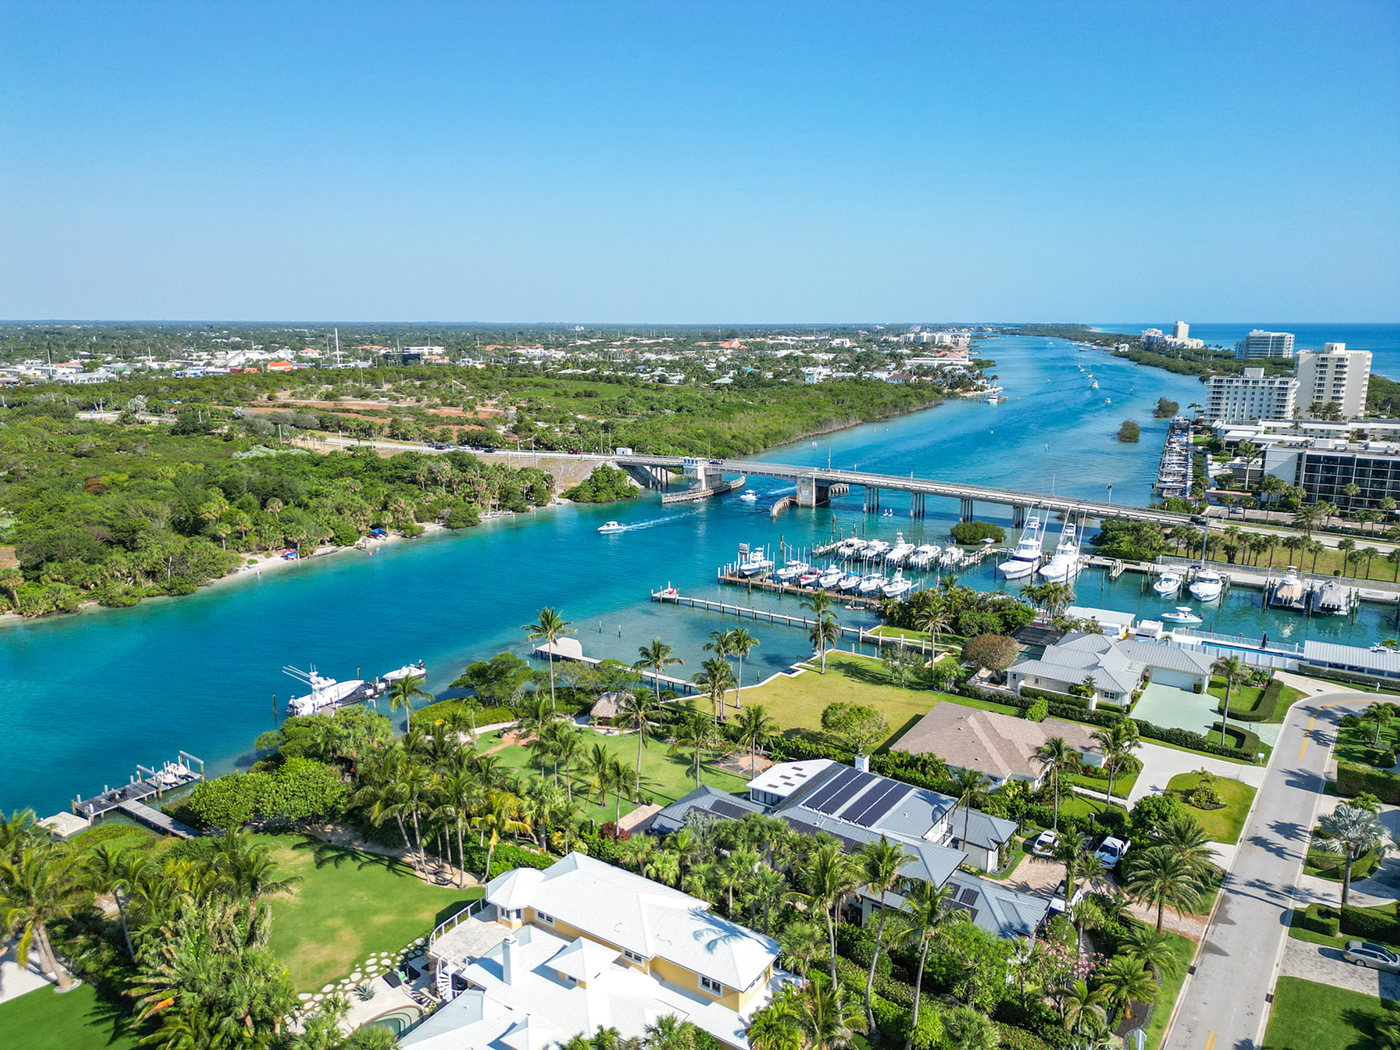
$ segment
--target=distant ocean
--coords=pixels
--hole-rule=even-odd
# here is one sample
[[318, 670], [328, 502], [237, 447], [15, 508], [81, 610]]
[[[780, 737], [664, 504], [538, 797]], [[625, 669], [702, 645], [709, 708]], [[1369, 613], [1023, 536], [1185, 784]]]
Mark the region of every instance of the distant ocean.
[[[1372, 372], [1400, 381], [1400, 324], [1338, 324], [1263, 322], [1237, 323], [1194, 323], [1189, 321], [1191, 337], [1203, 339], [1208, 345], [1221, 345], [1230, 350], [1253, 329], [1294, 333], [1296, 349], [1321, 349], [1326, 342], [1343, 342], [1348, 349], [1369, 350], [1372, 354]], [[1134, 334], [1148, 328], [1158, 328], [1170, 334], [1172, 320], [1140, 323], [1100, 323], [1093, 326], [1098, 329]]]

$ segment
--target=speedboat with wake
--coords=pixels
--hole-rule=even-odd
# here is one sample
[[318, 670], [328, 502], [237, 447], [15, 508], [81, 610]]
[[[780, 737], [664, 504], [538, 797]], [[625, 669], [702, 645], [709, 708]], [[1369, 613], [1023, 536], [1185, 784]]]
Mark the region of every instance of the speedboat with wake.
[[602, 534], [618, 533], [626, 531], [626, 527], [615, 521], [610, 520], [603, 525], [598, 527], [597, 531]]
[[755, 492], [747, 491], [740, 495], [739, 499], [745, 502], [752, 503], [757, 501], [759, 497]]

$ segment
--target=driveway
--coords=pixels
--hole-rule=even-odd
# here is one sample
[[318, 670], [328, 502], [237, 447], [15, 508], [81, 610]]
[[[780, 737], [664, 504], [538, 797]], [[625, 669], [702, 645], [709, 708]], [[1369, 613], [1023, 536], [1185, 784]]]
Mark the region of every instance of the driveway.
[[1143, 762], [1143, 768], [1128, 798], [1129, 808], [1145, 795], [1163, 793], [1172, 777], [1184, 773], [1194, 772], [1203, 767], [1221, 777], [1236, 780], [1257, 788], [1264, 783], [1268, 771], [1265, 766], [1243, 764], [1173, 749], [1144, 741], [1135, 755]]
[[1303, 941], [1289, 937], [1279, 975], [1297, 977], [1390, 1000], [1400, 998], [1400, 975], [1354, 965], [1345, 961], [1339, 949]]
[[1194, 964], [1187, 977], [1164, 1046], [1171, 1050], [1196, 1050], [1213, 1045], [1241, 1050], [1258, 1046], [1269, 1011], [1268, 999], [1287, 940], [1287, 924], [1319, 801], [1339, 717], [1350, 706], [1371, 702], [1365, 694], [1332, 691], [1298, 703], [1290, 711], [1251, 815], [1245, 827], [1233, 867], [1228, 872]]
[[1218, 700], [1207, 693], [1198, 694], [1188, 689], [1181, 689], [1157, 683], [1148, 683], [1133, 710], [1132, 717], [1166, 727], [1174, 727], [1204, 734], [1221, 716], [1215, 710]]

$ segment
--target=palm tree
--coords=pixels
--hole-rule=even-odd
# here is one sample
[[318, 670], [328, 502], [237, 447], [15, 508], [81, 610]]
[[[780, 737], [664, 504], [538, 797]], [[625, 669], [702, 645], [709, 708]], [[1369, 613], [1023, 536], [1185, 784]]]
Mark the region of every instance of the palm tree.
[[691, 709], [678, 720], [667, 754], [675, 754], [683, 748], [691, 748], [693, 752], [691, 765], [696, 787], [700, 786], [701, 759], [704, 752], [713, 748], [716, 742], [716, 734], [713, 719], [705, 717], [701, 712]]
[[661, 709], [658, 701], [648, 697], [644, 693], [639, 694], [624, 694], [620, 704], [620, 720], [625, 727], [637, 729], [638, 743], [636, 765], [636, 775], [639, 780], [643, 746], [647, 745], [648, 730], [655, 725], [654, 719], [659, 717]]
[[831, 987], [809, 982], [797, 1000], [794, 1019], [804, 1035], [811, 1050], [830, 1050], [834, 1047], [845, 1045], [859, 1019], [858, 1009], [846, 1002], [844, 991], [834, 980]]
[[613, 759], [610, 763], [608, 771], [608, 778], [615, 797], [615, 823], [620, 820], [620, 805], [625, 792], [630, 799], [635, 796], [640, 780], [639, 774], [623, 765], [620, 761]]
[[1162, 932], [1164, 906], [1171, 906], [1175, 911], [1194, 910], [1201, 905], [1201, 882], [1198, 874], [1187, 861], [1166, 847], [1154, 846], [1138, 852], [1135, 857], [1128, 858], [1125, 888], [1129, 896], [1156, 909], [1156, 931]]
[[1167, 821], [1158, 831], [1156, 845], [1166, 849], [1185, 862], [1196, 875], [1202, 886], [1207, 885], [1222, 873], [1215, 861], [1215, 853], [1210, 839], [1198, 821], [1188, 813], [1181, 813]]
[[865, 992], [865, 1009], [868, 1031], [875, 1031], [872, 1001], [875, 972], [882, 947], [886, 921], [891, 913], [886, 905], [887, 894], [899, 884], [902, 869], [914, 860], [914, 854], [906, 853], [902, 843], [892, 843], [882, 834], [879, 840], [867, 842], [858, 854], [867, 891], [879, 893], [880, 914], [876, 924], [874, 949]]
[[916, 628], [930, 635], [931, 643], [931, 660], [937, 661], [937, 644], [940, 633], [947, 630], [952, 622], [946, 610], [932, 605], [916, 620]]
[[1066, 1025], [1075, 1034], [1080, 1034], [1086, 1024], [1093, 1030], [1100, 1030], [1106, 1023], [1106, 1012], [1103, 1005], [1106, 995], [1100, 988], [1090, 989], [1084, 980], [1075, 980], [1061, 989], [1061, 1011]]
[[778, 728], [775, 720], [766, 714], [764, 706], [760, 704], [749, 708], [740, 708], [733, 727], [736, 741], [749, 749], [751, 776], [758, 744]]
[[1344, 907], [1348, 902], [1352, 868], [1355, 858], [1373, 850], [1385, 851], [1385, 830], [1377, 815], [1359, 806], [1345, 802], [1338, 805], [1334, 812], [1323, 817], [1319, 822], [1319, 843], [1323, 848], [1343, 855], [1345, 862], [1341, 900]]
[[926, 881], [920, 880], [912, 883], [903, 907], [909, 915], [919, 952], [919, 962], [914, 989], [914, 999], [910, 1033], [906, 1040], [904, 1050], [912, 1050], [914, 1035], [917, 1031], [921, 999], [923, 974], [928, 954], [933, 943], [953, 921], [966, 921], [967, 911], [951, 909], [949, 906], [957, 891], [951, 883], [938, 886]]
[[1052, 779], [1053, 807], [1054, 816], [1053, 831], [1058, 832], [1059, 793], [1058, 788], [1058, 774], [1078, 757], [1063, 737], [1055, 736], [1049, 738], [1034, 752], [1032, 757], [1041, 764], [1043, 771], [1051, 773]]
[[734, 672], [726, 660], [716, 657], [704, 662], [702, 671], [693, 676], [692, 681], [697, 685], [704, 687], [712, 703], [712, 711], [716, 722], [723, 717], [724, 695], [734, 685]]
[[717, 657], [726, 661], [733, 653], [733, 631], [725, 629], [718, 629], [710, 633], [710, 641], [704, 644], [703, 650], [715, 653]]
[[984, 804], [988, 796], [989, 779], [976, 770], [968, 768], [958, 768], [951, 771], [950, 785], [964, 813], [964, 824], [962, 842], [966, 843], [970, 819], [970, 813], [974, 805]]
[[272, 849], [268, 844], [256, 842], [251, 835], [243, 831], [229, 830], [218, 842], [212, 864], [235, 898], [249, 900], [250, 919], [262, 897], [287, 891], [304, 880], [302, 876], [282, 876], [278, 864], [272, 857]]
[[736, 686], [736, 707], [742, 708], [741, 697], [743, 674], [743, 662], [753, 648], [760, 644], [759, 640], [753, 636], [744, 628], [736, 628], [731, 633], [731, 651], [738, 659], [738, 670]]
[[1155, 999], [1158, 989], [1157, 983], [1139, 960], [1127, 954], [1120, 954], [1112, 959], [1097, 975], [1107, 1003], [1119, 1013], [1126, 1011], [1133, 1002], [1147, 1003]]
[[1225, 682], [1225, 693], [1222, 711], [1221, 746], [1229, 746], [1226, 741], [1226, 732], [1228, 725], [1230, 698], [1233, 686], [1244, 682], [1248, 676], [1248, 669], [1240, 658], [1235, 656], [1221, 656], [1214, 662], [1211, 669], [1213, 674], [1219, 674]]
[[824, 674], [826, 663], [826, 649], [829, 644], [840, 636], [837, 627], [837, 618], [833, 612], [836, 602], [826, 590], [819, 590], [801, 603], [802, 608], [813, 612], [815, 624], [810, 633], [814, 647], [819, 649], [821, 658], [821, 673]]
[[823, 939], [817, 925], [804, 920], [795, 920], [785, 927], [778, 939], [782, 947], [782, 956], [787, 969], [801, 977], [805, 977], [811, 963], [820, 951]]
[[468, 772], [448, 774], [440, 781], [438, 787], [442, 804], [439, 812], [445, 818], [452, 821], [455, 826], [461, 875], [459, 886], [465, 887], [466, 867], [464, 849], [465, 826], [487, 798], [485, 787]]
[[423, 688], [424, 677], [410, 675], [404, 678], [396, 680], [391, 686], [389, 695], [391, 711], [396, 711], [402, 708], [406, 709], [408, 719], [410, 723], [413, 712], [413, 701], [420, 698], [430, 700], [434, 700], [434, 695]]
[[1134, 924], [1122, 941], [1122, 951], [1143, 968], [1162, 974], [1174, 974], [1180, 969], [1181, 961], [1176, 951], [1170, 934], [1155, 931], [1145, 926]]
[[67, 991], [72, 985], [72, 977], [54, 953], [48, 934], [48, 926], [55, 920], [68, 916], [68, 900], [73, 888], [72, 877], [66, 865], [57, 862], [58, 848], [45, 843], [31, 843], [22, 847], [16, 855], [0, 857], [0, 921], [5, 931], [17, 934], [16, 959], [21, 967], [27, 967], [30, 947], [38, 945], [41, 969], [53, 975], [60, 991]]
[[828, 648], [838, 641], [840, 637], [840, 630], [838, 622], [834, 616], [828, 614], [816, 622], [809, 632], [809, 638], [814, 649], [819, 650], [821, 666], [820, 673], [824, 675], [826, 667], [826, 657]]
[[854, 861], [842, 851], [841, 844], [833, 839], [818, 839], [807, 853], [805, 866], [812, 892], [802, 896], [813, 905], [821, 909], [827, 926], [829, 942], [831, 982], [836, 985], [836, 952], [835, 917], [841, 902], [856, 891], [860, 885], [859, 871]]
[[1372, 722], [1375, 726], [1372, 746], [1378, 748], [1380, 744], [1380, 737], [1383, 730], [1396, 716], [1397, 712], [1396, 705], [1391, 703], [1376, 703], [1369, 706], [1363, 713], [1361, 717], [1363, 722]]
[[613, 762], [613, 757], [606, 747], [599, 742], [594, 742], [584, 755], [580, 763], [580, 772], [591, 787], [584, 793], [586, 797], [591, 794], [592, 787], [596, 787], [599, 793], [599, 805], [605, 804], [607, 791], [611, 785], [610, 773]]
[[133, 891], [151, 871], [151, 861], [142, 850], [120, 849], [110, 842], [100, 842], [83, 857], [82, 872], [89, 886], [98, 893], [111, 893], [118, 911], [128, 955], [134, 962], [135, 952], [131, 938], [126, 907]]
[[492, 790], [482, 811], [472, 819], [472, 824], [487, 834], [488, 850], [482, 882], [490, 881], [492, 859], [495, 847], [500, 841], [503, 834], [528, 834], [532, 831], [530, 823], [520, 818], [521, 799], [510, 792]]
[[569, 800], [572, 801], [572, 766], [584, 754], [583, 733], [575, 727], [563, 726], [557, 738], [555, 757], [563, 765], [565, 786]]
[[1117, 773], [1125, 767], [1131, 757], [1131, 752], [1141, 746], [1140, 735], [1135, 722], [1125, 716], [1115, 721], [1109, 726], [1094, 732], [1091, 737], [1100, 747], [1104, 755], [1104, 765], [1108, 772], [1105, 806], [1111, 804], [1113, 783]]
[[549, 666], [551, 690], [551, 710], [555, 710], [555, 677], [553, 661], [556, 643], [559, 639], [568, 634], [576, 633], [569, 621], [563, 620], [553, 607], [546, 607], [537, 612], [537, 621], [533, 624], [522, 625], [522, 629], [527, 633], [527, 641], [545, 640]]
[[655, 697], [658, 704], [660, 703], [660, 680], [665, 668], [674, 665], [683, 665], [684, 661], [680, 658], [672, 656], [673, 648], [657, 637], [649, 645], [639, 647], [639, 660], [632, 665], [635, 670], [649, 669], [654, 673]]

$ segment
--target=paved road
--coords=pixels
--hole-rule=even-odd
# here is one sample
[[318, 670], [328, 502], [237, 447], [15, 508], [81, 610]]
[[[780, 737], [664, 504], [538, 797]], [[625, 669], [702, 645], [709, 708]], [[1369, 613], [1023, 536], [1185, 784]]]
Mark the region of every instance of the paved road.
[[1260, 1045], [1278, 964], [1287, 938], [1287, 920], [1324, 781], [1324, 773], [1335, 737], [1337, 720], [1349, 705], [1370, 703], [1373, 696], [1337, 691], [1297, 702], [1288, 715], [1251, 817], [1243, 832], [1235, 862], [1226, 879], [1191, 975], [1187, 980], [1164, 1046], [1171, 1050], [1246, 1050]]

